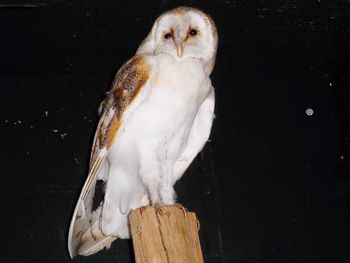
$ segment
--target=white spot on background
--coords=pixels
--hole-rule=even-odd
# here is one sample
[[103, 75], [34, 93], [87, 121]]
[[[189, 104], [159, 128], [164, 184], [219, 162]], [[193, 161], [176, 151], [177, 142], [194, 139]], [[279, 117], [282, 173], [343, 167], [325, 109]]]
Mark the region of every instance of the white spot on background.
[[313, 109], [312, 108], [308, 108], [306, 111], [306, 113], [308, 116], [312, 116], [314, 113]]

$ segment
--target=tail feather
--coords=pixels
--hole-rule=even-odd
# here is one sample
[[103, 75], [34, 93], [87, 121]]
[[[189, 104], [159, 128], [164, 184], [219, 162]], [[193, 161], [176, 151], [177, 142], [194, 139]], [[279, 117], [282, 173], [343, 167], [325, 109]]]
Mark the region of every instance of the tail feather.
[[117, 237], [104, 235], [99, 227], [100, 223], [101, 210], [103, 203], [101, 202], [100, 206], [92, 213], [91, 218], [91, 226], [85, 230], [83, 234], [81, 235], [80, 242], [77, 248], [77, 255], [88, 256], [95, 253], [105, 248], [109, 249], [113, 241], [117, 239]]
[[109, 249], [113, 241], [117, 239], [117, 237], [109, 236], [105, 236], [99, 228], [94, 226], [92, 226], [82, 235], [80, 243], [77, 249], [77, 254], [80, 255], [84, 256], [88, 256], [97, 252], [104, 249], [104, 248]]

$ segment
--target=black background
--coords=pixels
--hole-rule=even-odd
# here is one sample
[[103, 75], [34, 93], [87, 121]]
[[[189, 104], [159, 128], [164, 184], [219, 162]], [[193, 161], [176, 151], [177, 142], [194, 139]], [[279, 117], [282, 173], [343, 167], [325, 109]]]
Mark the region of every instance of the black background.
[[[311, 0], [307, 1], [135, 1], [95, 0], [73, 1], [65, 0], [19, 1], [1, 0], [0, 5], [0, 133], [1, 158], [0, 195], [2, 204], [0, 250], [0, 262], [70, 262], [66, 246], [67, 232], [71, 214], [87, 172], [88, 158], [97, 118], [96, 110], [120, 65], [134, 54], [139, 44], [149, 31], [154, 20], [161, 12], [180, 5], [188, 5], [200, 8], [209, 13], [217, 24], [220, 39], [216, 66], [212, 75], [212, 81], [217, 93], [216, 118], [210, 141], [176, 187], [180, 202], [197, 213], [201, 223], [200, 233], [205, 262], [350, 262], [349, 206], [350, 202], [349, 158], [350, 76], [350, 1]], [[109, 250], [89, 257], [78, 257], [72, 262], [133, 262], [131, 241], [117, 240]], [[315, 112], [311, 117], [305, 113], [310, 107]]]

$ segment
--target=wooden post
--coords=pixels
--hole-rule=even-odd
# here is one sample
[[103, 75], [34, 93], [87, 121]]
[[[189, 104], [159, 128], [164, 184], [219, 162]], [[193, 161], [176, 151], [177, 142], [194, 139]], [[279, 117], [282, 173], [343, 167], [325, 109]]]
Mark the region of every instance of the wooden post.
[[203, 258], [198, 234], [199, 224], [195, 213], [187, 211], [181, 204], [171, 206], [163, 206], [155, 209], [153, 206], [144, 207], [131, 211], [129, 215], [130, 224], [136, 262], [137, 263], [203, 263]]

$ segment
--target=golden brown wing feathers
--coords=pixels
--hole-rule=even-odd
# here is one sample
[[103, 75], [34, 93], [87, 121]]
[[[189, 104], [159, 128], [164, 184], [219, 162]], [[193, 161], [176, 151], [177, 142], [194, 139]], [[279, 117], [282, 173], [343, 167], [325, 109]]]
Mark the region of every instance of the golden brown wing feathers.
[[114, 81], [105, 101], [102, 115], [96, 131], [90, 159], [90, 169], [91, 169], [100, 150], [105, 147], [109, 148], [113, 141], [120, 126], [121, 116], [129, 104], [133, 101], [147, 80], [149, 76], [151, 66], [148, 64], [143, 56], [139, 55], [132, 58], [123, 65], [117, 73]]
[[[114, 239], [110, 239], [101, 234], [101, 240], [91, 240], [86, 241], [83, 237], [88, 237], [92, 235], [85, 234], [92, 227], [90, 218], [92, 213], [92, 206], [97, 176], [99, 170], [105, 160], [109, 149], [115, 138], [122, 123], [122, 118], [125, 111], [132, 103], [149, 78], [151, 66], [142, 55], [138, 55], [126, 62], [117, 73], [115, 79], [107, 96], [103, 103], [103, 111], [96, 130], [91, 153], [89, 174], [84, 185], [74, 211], [72, 220], [69, 231], [68, 244], [69, 252], [72, 257], [78, 253], [80, 248], [85, 251], [89, 251], [90, 245], [99, 247], [108, 246]], [[91, 247], [92, 251], [95, 249]]]

